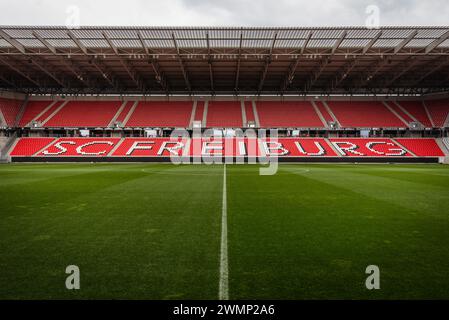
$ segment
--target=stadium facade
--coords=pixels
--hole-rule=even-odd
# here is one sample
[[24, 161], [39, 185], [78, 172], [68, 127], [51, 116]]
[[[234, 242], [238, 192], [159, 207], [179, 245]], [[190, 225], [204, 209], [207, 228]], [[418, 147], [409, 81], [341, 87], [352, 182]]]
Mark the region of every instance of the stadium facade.
[[[164, 161], [172, 155], [194, 158], [198, 156], [241, 157], [278, 156], [284, 160], [325, 161], [446, 161], [449, 154], [448, 130], [449, 124], [449, 27], [318, 28], [176, 28], [84, 27], [77, 29], [58, 27], [25, 27], [1, 26], [0, 31], [0, 146], [3, 160], [20, 161]], [[167, 138], [175, 132], [183, 132], [175, 142]], [[270, 134], [269, 129], [276, 129], [276, 139]]]

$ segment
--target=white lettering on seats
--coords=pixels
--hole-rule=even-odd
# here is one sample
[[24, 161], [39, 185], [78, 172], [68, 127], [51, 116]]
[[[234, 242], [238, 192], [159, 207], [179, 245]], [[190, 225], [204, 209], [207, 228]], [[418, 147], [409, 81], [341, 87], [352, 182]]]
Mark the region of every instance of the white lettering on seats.
[[[394, 147], [398, 147], [396, 145], [390, 142], [378, 141], [373, 141], [375, 142], [370, 142], [366, 143], [366, 148], [371, 151], [375, 153], [380, 155], [393, 156], [401, 156], [406, 154], [406, 151], [401, 148], [388, 148], [388, 150], [386, 150], [391, 152], [386, 153], [381, 151], [375, 150], [374, 147], [376, 145], [383, 144]], [[392, 153], [392, 152], [396, 152], [397, 153]]]
[[43, 154], [48, 155], [59, 155], [63, 154], [67, 152], [67, 148], [66, 148], [61, 145], [65, 144], [72, 145], [76, 145], [76, 143], [72, 141], [62, 141], [55, 143], [53, 146], [61, 151], [55, 152], [50, 152], [47, 150], [43, 151]]
[[[366, 155], [362, 153], [355, 150], [359, 148], [359, 147], [353, 143], [345, 141], [333, 141], [335, 142], [331, 142], [337, 150], [341, 155], [346, 156], [347, 154], [347, 152], [357, 155], [361, 156], [365, 156]], [[344, 147], [339, 145], [341, 144], [345, 144], [350, 146]]]
[[[178, 150], [184, 148], [184, 144], [182, 142], [176, 141], [164, 141], [161, 146], [158, 152], [157, 151], [157, 155], [163, 155], [163, 151], [167, 151], [173, 155], [178, 156], [179, 156]], [[175, 144], [174, 146], [170, 147], [167, 146], [170, 144]]]
[[[262, 141], [262, 145], [266, 155], [270, 156], [272, 155], [283, 156], [289, 154], [289, 150], [285, 149], [281, 143], [280, 142], [270, 141]], [[281, 152], [271, 152], [273, 149], [273, 151], [277, 150]], [[271, 146], [271, 144], [273, 144], [276, 146]]]
[[84, 155], [99, 155], [106, 154], [107, 151], [105, 150], [97, 152], [85, 152], [84, 153], [83, 148], [94, 145], [106, 144], [113, 147], [114, 143], [110, 141], [94, 141], [92, 142], [86, 143], [81, 145], [76, 148], [76, 152], [79, 154]]
[[[224, 144], [220, 141], [205, 141], [207, 142], [203, 142], [202, 150], [201, 154], [203, 155], [201, 156], [208, 156], [212, 155], [209, 153], [212, 151], [219, 151], [221, 152], [217, 153], [214, 152], [214, 155], [222, 155], [223, 145]], [[215, 145], [218, 144], [220, 145]]]
[[296, 141], [295, 144], [299, 152], [305, 155], [310, 156], [321, 156], [325, 155], [325, 151], [320, 142], [316, 141], [314, 143], [318, 150], [318, 152], [314, 153], [312, 153], [306, 152], [300, 143], [301, 142]]
[[[128, 151], [127, 150], [126, 155], [130, 155], [136, 150], [152, 150], [152, 149], [154, 142], [155, 141], [135, 141]], [[144, 145], [139, 145], [142, 144]]]
[[239, 151], [239, 156], [243, 156], [247, 155], [245, 142], [243, 141], [238, 141]]

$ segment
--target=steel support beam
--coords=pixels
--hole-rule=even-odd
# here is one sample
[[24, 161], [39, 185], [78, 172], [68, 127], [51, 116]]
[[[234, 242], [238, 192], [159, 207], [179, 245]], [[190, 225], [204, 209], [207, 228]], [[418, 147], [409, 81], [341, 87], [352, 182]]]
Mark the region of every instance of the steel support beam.
[[25, 54], [26, 54], [26, 50], [24, 46], [21, 43], [14, 39], [10, 37], [7, 33], [2, 30], [0, 30], [0, 37], [1, 37], [5, 40], [11, 45], [19, 51], [20, 53]]
[[38, 62], [35, 58], [31, 58], [32, 63], [39, 69], [49, 76], [50, 77], [62, 87], [66, 87], [67, 85], [53, 72], [49, 70], [49, 65], [48, 67], [44, 61], [44, 63]]
[[362, 51], [362, 54], [365, 55], [373, 46], [381, 36], [382, 35], [382, 31], [379, 31], [365, 46]]
[[393, 83], [401, 77], [419, 63], [419, 61], [420, 60], [416, 59], [409, 58], [409, 59], [401, 64], [400, 72], [395, 73], [395, 75], [385, 83], [385, 87], [390, 87], [392, 83]]
[[0, 80], [1, 80], [6, 83], [10, 85], [15, 88], [19, 88], [18, 87], [13, 81], [13, 80], [7, 78], [4, 74], [0, 73]]
[[0, 56], [0, 62], [7, 66], [11, 69], [16, 72], [20, 75], [25, 78], [29, 81], [36, 85], [36, 86], [41, 87], [41, 84], [36, 80], [32, 78], [31, 77], [31, 76], [25, 73], [21, 70], [12, 64], [7, 60]]
[[88, 51], [87, 49], [75, 35], [69, 30], [68, 29], [67, 34], [75, 43], [80, 50], [86, 55], [88, 55]]
[[443, 59], [439, 59], [441, 60], [434, 66], [429, 66], [424, 69], [428, 71], [418, 78], [414, 84], [414, 85], [418, 85], [420, 83], [426, 78], [432, 74], [436, 72], [445, 66], [449, 64], [449, 57], [444, 57]]
[[264, 83], [268, 70], [269, 65], [271, 64], [272, 58], [272, 54], [276, 41], [277, 37], [277, 33], [275, 33], [273, 38], [268, 56], [265, 58], [264, 69], [261, 76], [258, 87], [258, 92], [260, 93], [261, 89], [262, 90]]
[[178, 45], [175, 36], [173, 32], [172, 34], [172, 38], [177, 55], [178, 61], [180, 65], [181, 70], [185, 81], [186, 87], [190, 93], [192, 91], [191, 88], [190, 82], [188, 76], [184, 63], [182, 59]]
[[425, 53], [427, 54], [434, 50], [437, 47], [446, 40], [449, 39], [449, 31], [447, 31], [439, 38], [435, 40], [431, 43], [425, 48]]
[[313, 34], [313, 32], [309, 32], [305, 41], [299, 52], [298, 56], [294, 62], [290, 65], [281, 87], [281, 91], [283, 92], [290, 86], [293, 81], [297, 68], [302, 57]]
[[[331, 62], [331, 56], [327, 56], [320, 62], [320, 66], [318, 68], [312, 75], [306, 83], [305, 91], [308, 92], [314, 85], [330, 62]], [[336, 41], [333, 46], [331, 51], [332, 55], [334, 54], [341, 44], [347, 35], [347, 31], [343, 31], [339, 38]]]
[[89, 61], [97, 70], [101, 75], [112, 87], [116, 88], [117, 86], [115, 79], [115, 77], [107, 71], [105, 67], [100, 61], [96, 61], [93, 59], [89, 60]]
[[207, 46], [208, 54], [208, 60], [209, 72], [210, 84], [212, 93], [214, 93], [214, 82], [212, 64], [211, 50], [210, 47], [209, 35], [210, 34], [206, 33]]
[[[361, 84], [362, 86], [367, 84], [377, 75], [380, 70], [391, 62], [392, 61], [388, 58], [383, 57], [385, 56], [381, 56], [381, 59], [374, 65], [373, 70], [370, 74], [363, 79], [362, 78]], [[393, 55], [396, 55], [401, 50], [418, 34], [418, 30], [415, 30], [403, 40], [395, 47], [393, 51]]]
[[131, 70], [131, 67], [127, 61], [126, 61], [120, 56], [118, 48], [114, 45], [113, 41], [110, 38], [106, 33], [107, 32], [102, 32], [103, 37], [105, 38], [111, 48], [114, 52], [118, 58], [121, 64], [131, 79], [139, 89], [143, 89], [143, 86], [139, 80], [138, 76], [135, 72]]
[[[356, 67], [359, 62], [358, 58], [356, 58], [346, 65], [341, 73], [336, 77], [335, 81], [332, 86], [332, 90], [333, 90], [339, 86], [349, 75], [352, 70]], [[367, 55], [365, 54], [369, 51], [382, 35], [382, 31], [380, 31], [363, 47], [362, 51], [362, 55]]]
[[54, 54], [58, 53], [57, 52], [56, 48], [49, 43], [48, 41], [43, 38], [35, 31], [32, 32], [33, 36], [35, 37], [46, 47]]
[[234, 90], [237, 92], [239, 89], [239, 78], [240, 72], [241, 56], [243, 37], [243, 33], [240, 33], [239, 49], [238, 50], [237, 61], [236, 74], [235, 79]]
[[337, 39], [333, 47], [332, 48], [332, 55], [334, 54], [341, 44], [347, 35], [347, 31], [343, 31], [338, 40]]
[[[103, 68], [105, 67], [101, 67], [101, 62], [97, 61], [94, 60], [96, 59], [91, 59], [90, 58], [89, 63], [93, 65], [101, 75], [109, 84], [115, 88], [117, 88], [117, 86], [115, 82], [115, 78], [111, 75], [109, 75]], [[73, 41], [74, 41], [77, 46], [84, 54], [84, 55], [88, 56], [88, 51], [86, 47], [81, 43], [79, 39], [77, 39], [75, 35], [69, 30], [68, 29], [67, 34]]]
[[417, 29], [416, 31], [415, 29], [410, 35], [399, 43], [394, 49], [394, 54], [396, 54], [406, 46], [418, 33]]
[[[77, 80], [88, 86], [90, 85], [89, 81], [86, 80], [87, 76], [82, 74], [82, 72], [75, 70], [78, 68], [74, 65], [73, 61], [67, 61], [67, 57], [61, 56], [60, 62], [66, 67], [70, 70], [71, 73], [75, 76]], [[43, 38], [35, 31], [33, 31], [33, 35], [45, 46], [54, 54], [57, 54], [57, 51], [55, 47], [50, 44], [47, 40]]]
[[149, 59], [149, 62], [155, 74], [155, 77], [156, 81], [162, 88], [165, 92], [168, 92], [168, 85], [165, 78], [163, 73], [161, 72], [159, 64], [153, 56], [150, 50], [146, 44], [140, 31], [137, 32], [139, 39], [140, 43], [146, 54]]
[[320, 61], [320, 65], [318, 67], [306, 83], [305, 91], [308, 92], [314, 85], [325, 69], [330, 62], [330, 57], [327, 56]]
[[357, 59], [355, 59], [350, 62], [346, 64], [343, 71], [336, 77], [335, 81], [332, 86], [332, 90], [333, 90], [339, 86], [349, 75], [352, 70], [356, 67], [359, 62]]

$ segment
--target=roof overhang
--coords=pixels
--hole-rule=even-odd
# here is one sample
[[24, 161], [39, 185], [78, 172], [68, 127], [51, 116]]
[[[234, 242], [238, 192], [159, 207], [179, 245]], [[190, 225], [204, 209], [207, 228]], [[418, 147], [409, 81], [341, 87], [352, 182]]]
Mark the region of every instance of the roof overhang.
[[358, 27], [312, 28], [142, 27], [82, 27], [78, 29], [68, 29], [64, 27], [38, 27], [0, 26], [0, 89], [37, 93], [197, 94], [348, 94], [405, 93], [423, 94], [449, 90], [449, 26], [435, 27], [384, 27], [377, 29]]

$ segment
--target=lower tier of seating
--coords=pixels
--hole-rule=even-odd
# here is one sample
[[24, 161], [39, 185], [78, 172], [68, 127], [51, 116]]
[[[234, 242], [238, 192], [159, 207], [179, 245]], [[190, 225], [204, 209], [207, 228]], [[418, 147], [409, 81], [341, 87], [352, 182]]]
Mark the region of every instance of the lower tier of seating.
[[356, 157], [366, 157], [364, 156], [373, 157], [409, 157], [413, 155], [406, 149], [400, 146], [391, 139], [383, 138], [365, 138], [361, 139], [341, 138], [332, 138], [334, 139], [329, 139], [331, 143], [341, 156]]
[[11, 152], [10, 157], [146, 157], [195, 156], [220, 155], [238, 157], [274, 156], [285, 157], [432, 157], [440, 157], [445, 155], [434, 139], [412, 139], [402, 138], [397, 140], [385, 138], [292, 138], [266, 139], [242, 138], [211, 138], [204, 138], [115, 138], [20, 138]]
[[434, 139], [404, 139], [400, 138], [395, 140], [401, 145], [411, 151], [417, 156], [445, 156], [445, 155], [440, 148]]
[[15, 145], [13, 149], [10, 153], [10, 156], [14, 157], [15, 156], [32, 156], [44, 148], [48, 147], [56, 138], [46, 138], [20, 138]]

